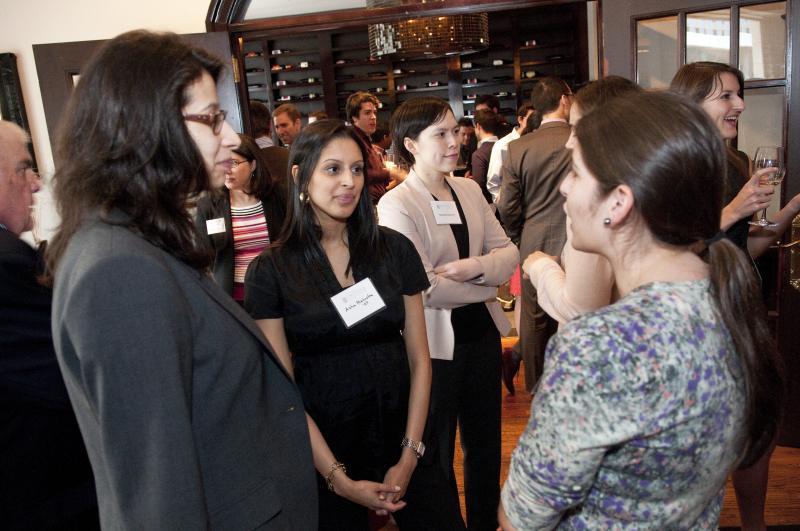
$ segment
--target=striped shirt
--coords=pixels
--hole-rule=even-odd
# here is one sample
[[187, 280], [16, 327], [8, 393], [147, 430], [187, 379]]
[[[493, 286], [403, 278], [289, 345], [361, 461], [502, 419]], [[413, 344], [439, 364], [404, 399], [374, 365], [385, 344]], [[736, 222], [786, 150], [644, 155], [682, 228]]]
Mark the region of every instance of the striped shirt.
[[246, 207], [237, 207], [231, 206], [231, 215], [234, 246], [234, 279], [233, 298], [238, 301], [244, 301], [244, 277], [249, 264], [270, 242], [268, 229], [264, 212], [263, 205], [260, 201], [254, 205]]

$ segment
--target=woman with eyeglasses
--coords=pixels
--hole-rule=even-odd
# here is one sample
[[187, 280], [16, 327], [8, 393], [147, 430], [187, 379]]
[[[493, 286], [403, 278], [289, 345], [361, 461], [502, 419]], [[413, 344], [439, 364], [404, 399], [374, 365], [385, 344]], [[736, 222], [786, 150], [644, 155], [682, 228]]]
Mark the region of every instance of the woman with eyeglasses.
[[234, 149], [230, 169], [225, 176], [224, 188], [212, 191], [198, 202], [195, 222], [198, 235], [214, 252], [213, 274], [215, 281], [241, 305], [244, 300], [244, 276], [250, 262], [270, 243], [278, 240], [286, 211], [286, 179], [271, 175], [256, 143], [248, 135], [239, 135], [240, 145]]
[[308, 432], [298, 389], [253, 321], [207, 274], [211, 259], [205, 247], [198, 245], [187, 203], [199, 193], [222, 186], [239, 142], [221, 110], [216, 88], [224, 63], [173, 35], [137, 31], [121, 35], [103, 46], [84, 70], [72, 96], [58, 143], [54, 192], [63, 223], [48, 248], [47, 263], [54, 282], [52, 325], [56, 353], [94, 472], [102, 528], [115, 529], [316, 529], [317, 502]]

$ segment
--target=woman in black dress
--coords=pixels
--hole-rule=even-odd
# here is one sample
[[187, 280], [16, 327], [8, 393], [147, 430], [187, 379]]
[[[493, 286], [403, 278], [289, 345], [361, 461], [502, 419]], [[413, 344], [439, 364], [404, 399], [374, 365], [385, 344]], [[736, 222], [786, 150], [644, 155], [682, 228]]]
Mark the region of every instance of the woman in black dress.
[[320, 497], [320, 529], [368, 529], [367, 507], [382, 513], [393, 511], [400, 526], [415, 529], [451, 529], [460, 527], [457, 503], [436, 467], [417, 466], [424, 451], [423, 433], [427, 416], [431, 374], [421, 293], [429, 284], [414, 246], [403, 236], [391, 230], [377, 227], [364, 176], [365, 154], [354, 132], [339, 121], [325, 120], [309, 125], [292, 145], [290, 157], [292, 179], [287, 229], [281, 242], [270, 247], [252, 262], [247, 272], [245, 306], [294, 375], [303, 397], [310, 429]]

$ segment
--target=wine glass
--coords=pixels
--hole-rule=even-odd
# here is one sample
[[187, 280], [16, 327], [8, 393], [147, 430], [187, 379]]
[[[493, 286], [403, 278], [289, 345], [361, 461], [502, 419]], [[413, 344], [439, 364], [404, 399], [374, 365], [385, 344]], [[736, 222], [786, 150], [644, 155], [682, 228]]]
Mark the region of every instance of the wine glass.
[[[768, 173], [762, 176], [760, 180], [760, 185], [766, 185], [777, 186], [782, 181], [785, 171], [783, 148], [780, 146], [762, 146], [757, 148], [754, 163], [755, 170], [767, 168], [776, 168], [776, 171]], [[767, 220], [766, 212], [766, 208], [760, 211], [758, 219], [749, 223], [756, 226], [763, 227], [775, 227], [776, 224]]]

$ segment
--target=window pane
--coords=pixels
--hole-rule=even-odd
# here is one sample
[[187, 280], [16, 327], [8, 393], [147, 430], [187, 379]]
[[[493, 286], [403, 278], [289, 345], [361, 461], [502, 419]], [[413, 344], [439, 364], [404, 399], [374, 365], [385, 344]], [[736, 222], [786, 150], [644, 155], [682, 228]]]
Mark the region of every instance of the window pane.
[[730, 63], [730, 9], [719, 10], [688, 14], [686, 20], [686, 63], [701, 61], [713, 61], [725, 63]]
[[786, 2], [772, 3], [740, 7], [740, 27], [739, 40], [740, 68], [744, 74], [746, 79], [780, 79], [785, 77], [786, 51]]
[[677, 16], [666, 17], [643, 20], [637, 22], [637, 82], [644, 88], [666, 88], [678, 68], [678, 50], [677, 46], [678, 28]]
[[[783, 145], [785, 87], [766, 87], [768, 88], [746, 89], [745, 96], [746, 110], [742, 113], [739, 123], [738, 148], [747, 154], [752, 160], [758, 147], [769, 145]], [[771, 207], [767, 210], [769, 214], [773, 213], [780, 204], [780, 185], [776, 190]]]

